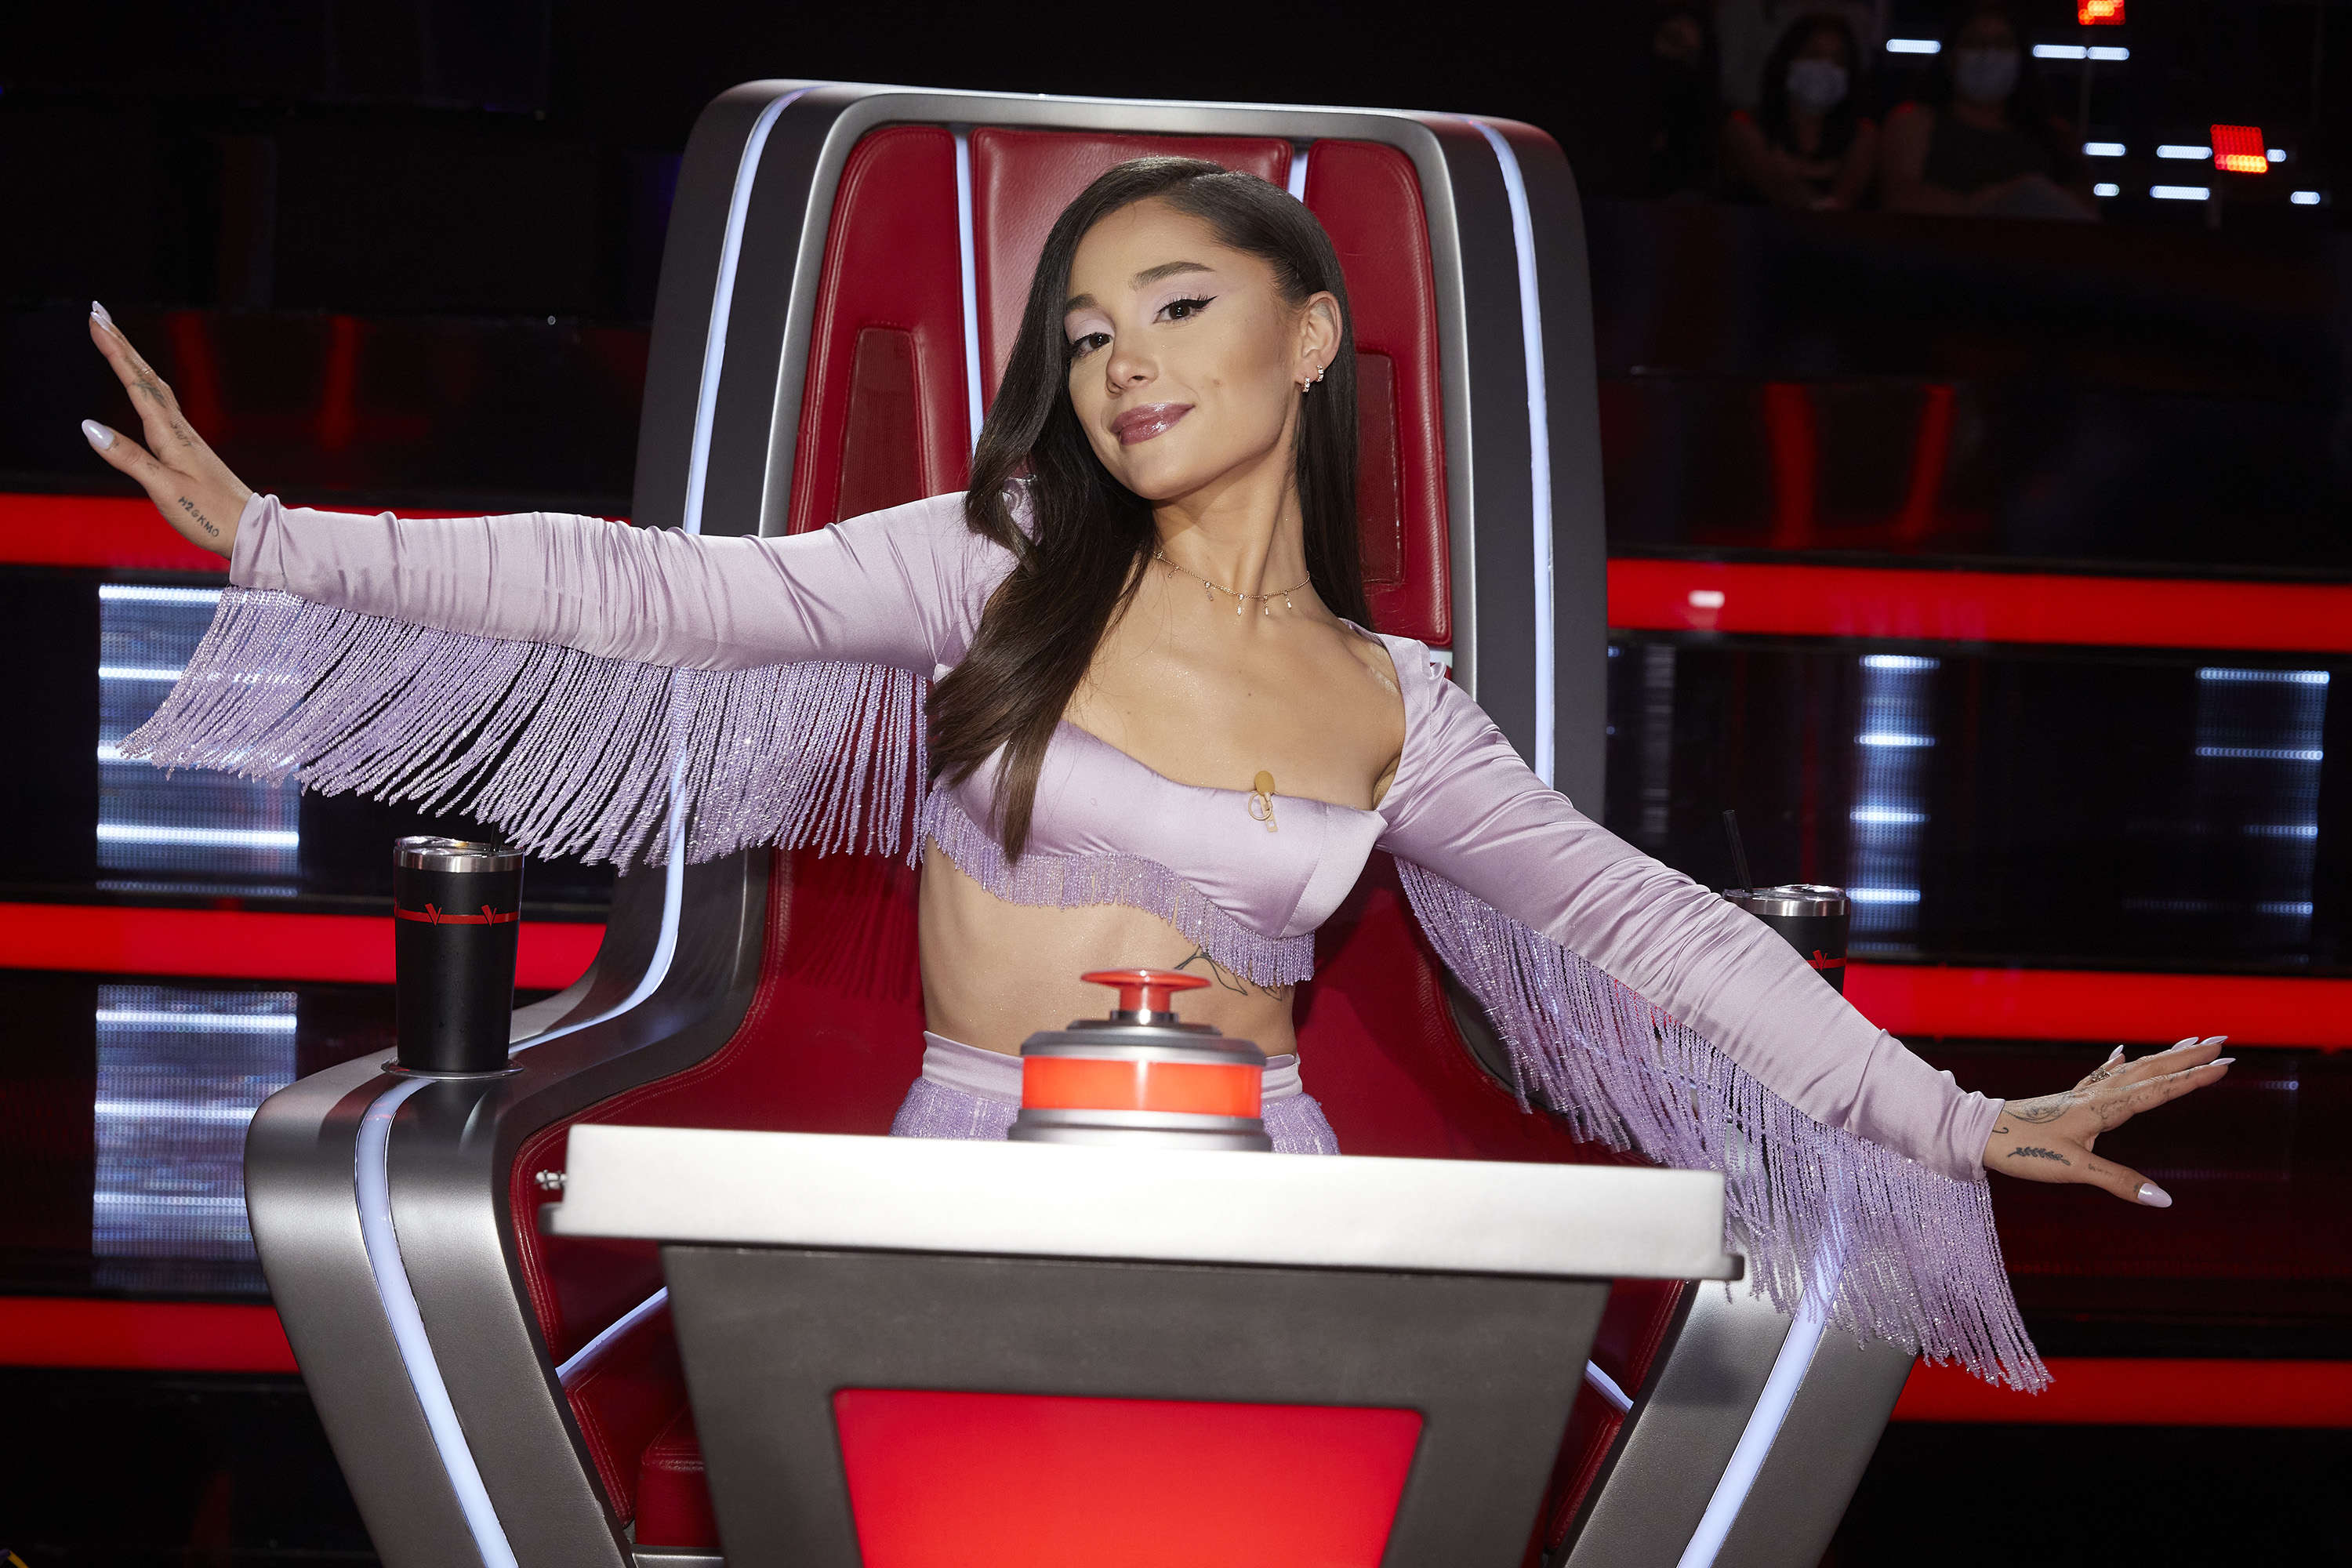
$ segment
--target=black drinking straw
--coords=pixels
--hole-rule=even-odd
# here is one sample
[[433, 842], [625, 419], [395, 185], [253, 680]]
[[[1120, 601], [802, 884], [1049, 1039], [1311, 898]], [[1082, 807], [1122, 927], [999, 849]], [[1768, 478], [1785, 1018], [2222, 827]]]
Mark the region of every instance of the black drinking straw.
[[1737, 820], [1736, 810], [1727, 809], [1722, 815], [1729, 842], [1735, 868], [1741, 889], [1752, 890], [1754, 887]]

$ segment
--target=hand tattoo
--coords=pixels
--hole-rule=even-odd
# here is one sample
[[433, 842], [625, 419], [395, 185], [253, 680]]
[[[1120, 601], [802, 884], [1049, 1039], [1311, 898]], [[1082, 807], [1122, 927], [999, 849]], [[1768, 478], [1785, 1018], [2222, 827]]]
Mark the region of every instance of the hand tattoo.
[[1202, 964], [1218, 987], [1240, 995], [1260, 994], [1284, 1001], [1291, 999], [1295, 987], [1288, 984], [1265, 987], [1236, 974], [1217, 962], [1202, 948], [1196, 947], [1192, 954], [1172, 967], [1178, 971], [1186, 971], [1197, 962]]
[[2038, 1147], [2019, 1147], [2010, 1152], [2010, 1158], [2022, 1157], [2053, 1161], [2063, 1165], [2071, 1165], [2071, 1162], [2054, 1151]]
[[2057, 1121], [2071, 1108], [2076, 1097], [2072, 1090], [2023, 1101], [2011, 1100], [2006, 1108], [2006, 1113], [2019, 1121], [2029, 1123], [2044, 1123]]
[[186, 497], [181, 497], [178, 502], [207, 536], [217, 538], [218, 531]]

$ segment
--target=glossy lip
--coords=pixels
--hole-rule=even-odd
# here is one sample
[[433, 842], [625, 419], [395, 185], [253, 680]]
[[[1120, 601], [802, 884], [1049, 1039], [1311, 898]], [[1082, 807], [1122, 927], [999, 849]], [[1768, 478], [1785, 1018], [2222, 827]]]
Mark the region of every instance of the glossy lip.
[[1110, 422], [1109, 428], [1123, 445], [1135, 445], [1153, 438], [1171, 428], [1192, 410], [1193, 405], [1162, 403], [1139, 406], [1120, 414]]

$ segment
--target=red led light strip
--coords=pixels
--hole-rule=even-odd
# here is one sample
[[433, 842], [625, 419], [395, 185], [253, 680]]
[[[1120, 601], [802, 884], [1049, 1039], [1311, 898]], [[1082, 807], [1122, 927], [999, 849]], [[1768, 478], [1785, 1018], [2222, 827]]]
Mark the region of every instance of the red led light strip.
[[1844, 994], [1874, 1023], [1899, 1037], [2168, 1043], [2189, 1034], [2227, 1034], [2234, 1045], [2314, 1047], [2330, 1051], [2352, 1047], [2352, 981], [2318, 978], [2151, 973], [2121, 973], [1853, 963], [1849, 963]]
[[1612, 558], [1608, 567], [1609, 625], [1622, 629], [1947, 641], [2228, 649], [2302, 653], [2352, 653], [2352, 585], [2232, 582]]
[[[0, 904], [0, 968], [161, 975], [389, 984], [394, 980], [394, 921], [383, 917], [73, 905]], [[562, 989], [582, 975], [595, 956], [605, 928], [601, 924], [525, 921], [520, 923], [516, 984], [525, 988]]]
[[[225, 559], [184, 542], [167, 526], [144, 497], [0, 493], [0, 563], [130, 571], [166, 571], [225, 575]], [[471, 515], [467, 513], [401, 509], [400, 516], [422, 518]]]
[[2055, 1383], [2038, 1396], [1988, 1385], [1956, 1365], [1916, 1364], [1894, 1409], [1892, 1419], [1900, 1422], [2334, 1428], [2352, 1427], [2352, 1362], [2189, 1359], [2054, 1358], [2048, 1363]]
[[[2352, 981], [2296, 977], [2095, 972], [1853, 963], [1848, 966], [1847, 994], [1874, 1021], [1902, 1037], [2005, 1038], [2166, 1043], [2189, 1032], [2229, 1034], [2235, 1044], [2352, 1049]], [[393, 977], [393, 921], [377, 917], [67, 905], [0, 904], [0, 967], [121, 973], [389, 984]], [[562, 988], [584, 972], [602, 941], [602, 925], [525, 921], [520, 931], [517, 984], [530, 988]]]
[[277, 1312], [270, 1306], [59, 1298], [0, 1298], [0, 1364], [86, 1369], [240, 1373], [294, 1373], [299, 1369]]

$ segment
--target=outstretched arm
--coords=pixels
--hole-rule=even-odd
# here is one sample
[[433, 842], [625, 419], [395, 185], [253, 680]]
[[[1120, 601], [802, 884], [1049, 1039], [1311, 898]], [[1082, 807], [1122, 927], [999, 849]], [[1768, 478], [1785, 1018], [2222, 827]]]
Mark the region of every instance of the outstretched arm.
[[92, 311], [91, 336], [139, 405], [152, 451], [92, 421], [84, 429], [102, 458], [142, 484], [168, 521], [192, 542], [226, 556], [236, 586], [281, 591], [314, 603], [440, 630], [562, 646], [598, 656], [666, 667], [727, 669], [813, 661], [883, 664], [929, 676], [958, 660], [1009, 557], [965, 527], [961, 496], [938, 497], [791, 539], [701, 537], [551, 512], [429, 521], [292, 509], [245, 487], [189, 425], [168, 387], [100, 310]]
[[[2051, 1126], [2031, 1121], [2043, 1101], [2015, 1109], [1963, 1090], [1863, 1016], [1768, 927], [1686, 878], [1618, 840], [1540, 783], [1467, 695], [1435, 675], [1409, 696], [1406, 757], [1382, 809], [1391, 823], [1381, 844], [1584, 960], [1708, 1040], [1771, 1091], [1816, 1121], [1894, 1150], [1958, 1179], [1976, 1179], [1983, 1167], [2039, 1180], [2096, 1182], [2127, 1199], [2161, 1205], [2163, 1195], [2110, 1162], [2090, 1160], [2090, 1140], [2128, 1114], [2220, 1079], [2214, 1041], [2134, 1066], [2112, 1083], [2079, 1086]], [[2050, 1133], [2039, 1142], [2066, 1162], [2011, 1153], [2027, 1126]]]

